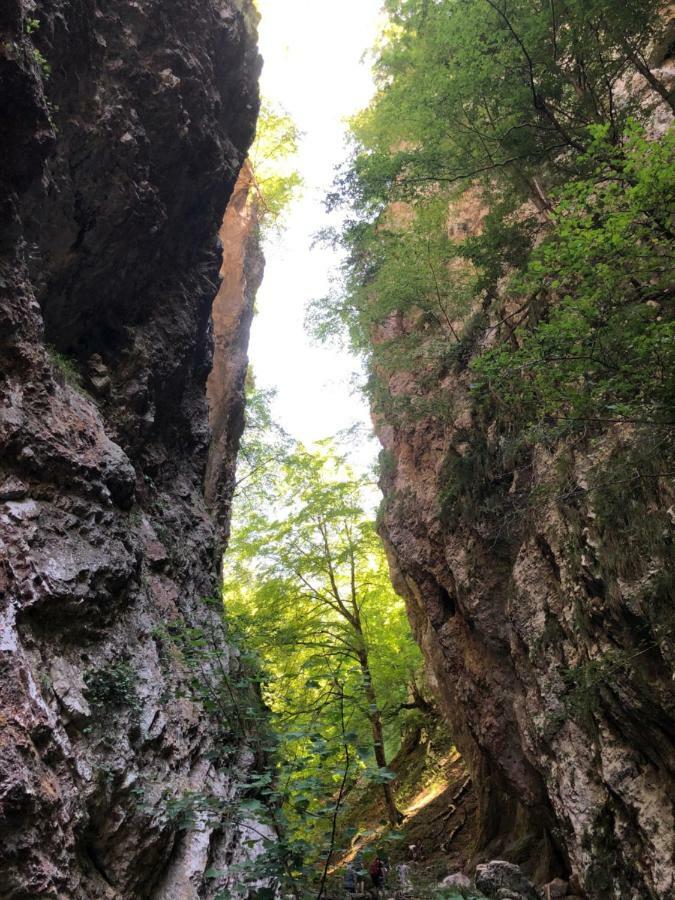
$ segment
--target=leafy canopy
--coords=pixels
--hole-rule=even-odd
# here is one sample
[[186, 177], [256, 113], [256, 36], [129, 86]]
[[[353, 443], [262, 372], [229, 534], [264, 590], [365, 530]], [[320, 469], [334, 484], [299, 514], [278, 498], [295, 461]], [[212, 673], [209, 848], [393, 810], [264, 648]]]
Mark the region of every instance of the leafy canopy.
[[252, 186], [257, 205], [259, 223], [263, 232], [272, 232], [282, 227], [284, 216], [292, 201], [298, 196], [303, 184], [302, 177], [295, 167], [295, 162], [300, 134], [296, 125], [286, 112], [263, 99], [258, 119], [256, 137], [249, 153], [252, 176]]
[[[340, 282], [331, 296], [311, 305], [309, 326], [321, 340], [340, 335], [369, 360], [371, 400], [393, 422], [426, 415], [451, 418], [444, 389], [447, 376], [463, 371], [473, 359], [477, 412], [522, 432], [547, 422], [636, 417], [656, 424], [672, 419], [672, 259], [674, 172], [672, 134], [648, 139], [645, 125], [658, 103], [673, 106], [672, 96], [648, 65], [651, 48], [665, 38], [658, 2], [630, 0], [619, 9], [607, 0], [389, 0], [389, 24], [377, 52], [378, 94], [352, 124], [353, 154], [336, 181], [329, 203], [346, 205], [351, 213], [336, 240], [348, 251]], [[399, 376], [404, 371], [415, 375], [405, 383]]]
[[[396, 596], [390, 582], [384, 550], [368, 513], [364, 495], [370, 484], [356, 476], [328, 441], [313, 453], [297, 446], [275, 453], [265, 474], [266, 492], [253, 501], [241, 498], [224, 569], [224, 597], [227, 620], [259, 658], [262, 697], [271, 714], [271, 725], [279, 743], [275, 755], [278, 815], [295, 849], [296, 864], [325, 863], [336, 849], [333, 819], [347, 808], [349, 791], [360, 777], [381, 784], [385, 806], [392, 805], [392, 818], [397, 818], [387, 761], [398, 748], [403, 727], [414, 713], [408, 710], [412, 684], [421, 677], [421, 656], [411, 636], [403, 602]], [[311, 878], [309, 873], [300, 866], [297, 877]]]

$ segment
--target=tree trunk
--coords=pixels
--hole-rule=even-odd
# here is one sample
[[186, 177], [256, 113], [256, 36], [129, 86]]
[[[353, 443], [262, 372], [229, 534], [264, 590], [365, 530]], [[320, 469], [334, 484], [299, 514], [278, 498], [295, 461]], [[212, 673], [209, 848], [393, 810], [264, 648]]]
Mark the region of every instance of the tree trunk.
[[[372, 726], [374, 749], [376, 761], [379, 768], [387, 768], [387, 764], [386, 755], [384, 749], [384, 740], [381, 717], [379, 710], [372, 719]], [[384, 781], [382, 785], [388, 819], [391, 825], [396, 826], [403, 820], [403, 816], [396, 805], [392, 784], [390, 781]]]
[[675, 114], [675, 101], [672, 93], [665, 84], [658, 79], [651, 69], [649, 65], [645, 63], [625, 39], [622, 41], [626, 54], [637, 70], [645, 79], [655, 93], [659, 95]]
[[[370, 672], [367, 651], [364, 649], [359, 652], [359, 659], [364, 681], [364, 687], [369, 709], [368, 714], [372, 728], [374, 755], [379, 769], [387, 769], [387, 763], [384, 745], [384, 737], [381, 712], [377, 703], [377, 699]], [[392, 826], [396, 826], [404, 819], [397, 807], [391, 782], [385, 781], [382, 786], [387, 812], [387, 818]], [[363, 636], [358, 628], [362, 640]]]

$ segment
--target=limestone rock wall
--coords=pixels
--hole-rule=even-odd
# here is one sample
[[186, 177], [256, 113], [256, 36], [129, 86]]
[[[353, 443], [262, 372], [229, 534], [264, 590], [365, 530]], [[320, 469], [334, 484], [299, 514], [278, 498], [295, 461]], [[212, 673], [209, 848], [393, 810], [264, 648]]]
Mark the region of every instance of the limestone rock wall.
[[[204, 622], [202, 599], [216, 593], [226, 519], [216, 522], [204, 499], [204, 480], [211, 443], [205, 385], [212, 366], [212, 302], [218, 290], [221, 249], [216, 235], [255, 129], [258, 106], [255, 16], [248, 0], [3, 0], [0, 17], [0, 552], [0, 898], [26, 898], [181, 898], [212, 896], [218, 882], [207, 885], [202, 875], [210, 865], [226, 866], [235, 853], [236, 836], [215, 821], [196, 831], [180, 831], [169, 805], [192, 790], [226, 798], [232, 793], [228, 772], [214, 754], [214, 735], [200, 708], [173, 689], [184, 674], [159, 634], [167, 621]], [[241, 419], [238, 415], [225, 452], [210, 459], [221, 500], [229, 495]], [[247, 750], [238, 747], [239, 763], [247, 765]]]
[[223, 247], [222, 281], [212, 309], [215, 353], [213, 366], [207, 382], [207, 396], [212, 437], [208, 458], [205, 483], [205, 498], [221, 526], [226, 530], [229, 526], [233, 487], [235, 478], [236, 452], [242, 428], [245, 405], [245, 382], [248, 366], [247, 352], [255, 298], [263, 276], [264, 262], [260, 242], [257, 194], [253, 188], [251, 167], [248, 162], [242, 170], [218, 235]]
[[[499, 319], [510, 312], [503, 309], [487, 320], [464, 356], [433, 390], [435, 413], [406, 420], [378, 409], [374, 422], [384, 449], [381, 484], [385, 496], [380, 531], [388, 551], [394, 586], [406, 600], [414, 632], [424, 652], [429, 675], [481, 797], [477, 859], [499, 856], [524, 865], [541, 882], [556, 874], [570, 875], [574, 892], [599, 900], [642, 900], [673, 896], [675, 728], [672, 682], [675, 657], [672, 578], [663, 563], [672, 545], [674, 487], [666, 465], [641, 471], [639, 462], [630, 463], [637, 441], [636, 426], [609, 426], [592, 440], [536, 445], [528, 455], [507, 464], [496, 428], [476, 414], [471, 401], [469, 358], [500, 335]], [[470, 190], [450, 210], [449, 229], [456, 238], [477, 232], [484, 209]], [[430, 392], [425, 374], [406, 371], [387, 376], [389, 396], [424, 403]], [[373, 338], [383, 342], [405, 332], [410, 324], [393, 317]], [[652, 460], [670, 437], [664, 433], [650, 436]], [[609, 464], [610, 459], [626, 461], [619, 475]]]
[[[602, 567], [602, 529], [598, 527], [591, 497], [573, 504], [541, 503], [535, 492], [525, 524], [507, 547], [475, 524], [461, 521], [448, 528], [439, 517], [438, 499], [445, 456], [462, 445], [466, 432], [426, 421], [416, 429], [384, 431], [384, 439], [398, 465], [383, 482], [387, 506], [381, 527], [395, 587], [406, 599], [413, 630], [425, 655], [429, 676], [480, 793], [481, 815], [478, 858], [501, 856], [526, 865], [536, 878], [572, 873], [590, 898], [668, 898], [673, 891], [673, 795], [672, 600], [660, 595], [658, 560], [648, 560], [637, 578], [608, 579]], [[540, 447], [535, 456], [533, 478], [521, 491], [547, 484], [560, 458]], [[571, 477], [583, 485], [590, 462], [579, 454]], [[660, 486], [661, 516], [674, 499], [669, 487]], [[520, 476], [512, 471], [508, 483], [513, 486]], [[582, 672], [590, 680], [579, 688]]]

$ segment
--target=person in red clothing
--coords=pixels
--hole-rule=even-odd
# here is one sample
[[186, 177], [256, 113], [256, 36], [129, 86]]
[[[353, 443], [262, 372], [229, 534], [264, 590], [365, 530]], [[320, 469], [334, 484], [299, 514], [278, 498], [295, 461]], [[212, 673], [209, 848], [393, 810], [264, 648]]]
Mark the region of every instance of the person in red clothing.
[[376, 855], [370, 865], [369, 871], [373, 886], [377, 892], [384, 887], [384, 880], [386, 871], [384, 862], [380, 856]]

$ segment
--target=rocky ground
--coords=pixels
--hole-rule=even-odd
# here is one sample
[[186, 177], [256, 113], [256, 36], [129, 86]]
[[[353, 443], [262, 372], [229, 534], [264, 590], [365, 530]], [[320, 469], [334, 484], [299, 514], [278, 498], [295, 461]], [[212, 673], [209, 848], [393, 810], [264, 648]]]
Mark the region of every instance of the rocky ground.
[[[479, 826], [476, 791], [465, 764], [444, 727], [436, 721], [429, 729], [410, 733], [392, 764], [392, 770], [398, 773], [397, 801], [405, 817], [395, 840], [382, 838], [389, 830], [381, 824], [385, 809], [376, 787], [372, 787], [361, 796], [342, 823], [342, 828], [361, 822], [360, 833], [333, 872], [330, 896], [346, 897], [343, 886], [344, 872], [362, 854], [366, 870], [371, 855], [377, 850], [387, 859], [388, 872], [382, 897], [398, 900], [547, 900], [576, 896], [570, 883], [560, 878], [536, 887], [526, 872], [533, 872], [531, 860], [523, 857], [523, 867], [503, 860], [491, 860], [476, 864], [476, 844]], [[368, 892], [370, 879], [366, 876], [364, 888]]]

